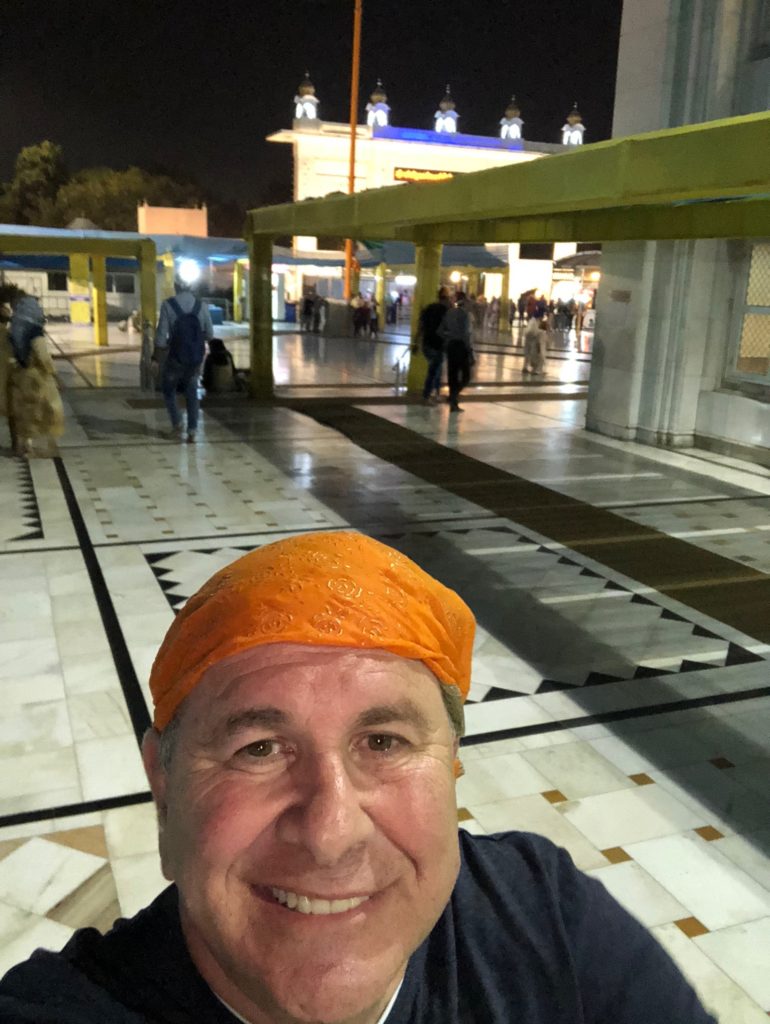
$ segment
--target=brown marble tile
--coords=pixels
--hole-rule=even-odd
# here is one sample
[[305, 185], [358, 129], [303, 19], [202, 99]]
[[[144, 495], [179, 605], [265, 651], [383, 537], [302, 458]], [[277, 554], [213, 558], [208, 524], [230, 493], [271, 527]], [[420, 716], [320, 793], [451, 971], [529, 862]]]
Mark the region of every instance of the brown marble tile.
[[624, 863], [633, 859], [621, 846], [600, 851], [605, 858], [612, 864]]
[[458, 822], [473, 820], [473, 816], [470, 811], [465, 808], [458, 808], [457, 814]]
[[687, 937], [694, 938], [708, 933], [709, 931], [698, 919], [693, 917], [682, 919], [674, 922]]
[[695, 829], [694, 831], [706, 841], [714, 841], [725, 837], [724, 835], [712, 826], [704, 826]]
[[549, 791], [546, 791], [541, 794], [549, 803], [555, 804], [567, 801], [567, 797], [559, 790], [553, 790]]
[[635, 784], [639, 786], [654, 785], [655, 783], [651, 777], [645, 773], [637, 773], [639, 774], [630, 775], [629, 777]]
[[109, 856], [103, 826], [90, 826], [48, 834], [44, 838], [59, 844], [107, 859]]
[[23, 838], [21, 839], [16, 839], [0, 841], [0, 860], [12, 853], [16, 849], [23, 845], [28, 839]]
[[736, 767], [733, 763], [725, 757], [718, 757], [716, 758], [710, 759], [710, 763], [720, 770]]
[[55, 921], [75, 929], [86, 927], [94, 927], [103, 932], [108, 931], [121, 913], [114, 878], [109, 864], [106, 863], [90, 878], [56, 905], [46, 916]]

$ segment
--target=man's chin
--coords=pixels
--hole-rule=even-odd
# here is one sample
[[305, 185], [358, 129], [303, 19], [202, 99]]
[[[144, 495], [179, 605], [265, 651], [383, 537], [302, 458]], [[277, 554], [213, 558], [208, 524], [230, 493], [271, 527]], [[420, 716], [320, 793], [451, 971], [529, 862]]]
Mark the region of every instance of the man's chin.
[[378, 970], [377, 976], [362, 978], [359, 965], [339, 965], [321, 972], [309, 964], [307, 972], [301, 972], [293, 977], [264, 978], [257, 1002], [263, 1002], [266, 993], [274, 1009], [282, 1015], [278, 1020], [311, 1024], [340, 1024], [344, 1022], [377, 1020], [396, 986], [391, 979], [382, 977]]

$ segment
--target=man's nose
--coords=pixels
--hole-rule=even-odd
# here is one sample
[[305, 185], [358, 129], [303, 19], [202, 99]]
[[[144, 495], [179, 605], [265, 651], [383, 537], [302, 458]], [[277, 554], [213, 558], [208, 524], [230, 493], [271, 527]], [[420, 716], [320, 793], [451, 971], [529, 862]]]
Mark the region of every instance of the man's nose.
[[296, 799], [279, 819], [278, 834], [281, 839], [294, 845], [304, 847], [319, 866], [330, 867], [336, 865], [363, 843], [373, 833], [373, 822], [362, 804], [362, 794], [351, 775], [343, 757], [337, 754], [324, 753], [314, 756], [298, 772]]

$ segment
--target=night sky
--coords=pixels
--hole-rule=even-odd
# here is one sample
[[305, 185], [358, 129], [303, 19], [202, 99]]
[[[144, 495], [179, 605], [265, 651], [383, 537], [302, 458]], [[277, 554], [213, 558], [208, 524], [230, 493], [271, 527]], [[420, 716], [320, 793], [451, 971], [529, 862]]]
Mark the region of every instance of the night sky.
[[[353, 0], [221, 0], [217, 3], [169, 0], [3, 0], [0, 16], [0, 108], [2, 115], [0, 178], [9, 179], [18, 148], [47, 138], [62, 145], [71, 172], [90, 165], [128, 166], [132, 163], [194, 179], [223, 198], [252, 206], [291, 198], [291, 147], [265, 143], [265, 135], [291, 124], [293, 95], [306, 67], [316, 87], [324, 120], [347, 121]], [[586, 142], [610, 136], [622, 0], [408, 0], [364, 1], [360, 115], [378, 76], [383, 77], [395, 125], [429, 127], [446, 83], [450, 82], [464, 133], [494, 134], [510, 94], [515, 91], [525, 122], [525, 139], [559, 142], [559, 129], [576, 99], [587, 127]]]

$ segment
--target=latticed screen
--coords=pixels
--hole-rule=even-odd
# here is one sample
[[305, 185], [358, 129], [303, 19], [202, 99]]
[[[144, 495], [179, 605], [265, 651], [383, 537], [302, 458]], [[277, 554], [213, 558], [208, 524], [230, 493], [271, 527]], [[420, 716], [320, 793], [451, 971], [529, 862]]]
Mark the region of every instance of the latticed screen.
[[766, 376], [770, 373], [770, 244], [762, 243], [753, 246], [746, 299], [747, 309], [743, 318], [741, 338], [736, 367], [739, 372], [753, 375]]
[[752, 248], [752, 256], [746, 302], [748, 306], [763, 306], [770, 307], [770, 243], [755, 244]]

